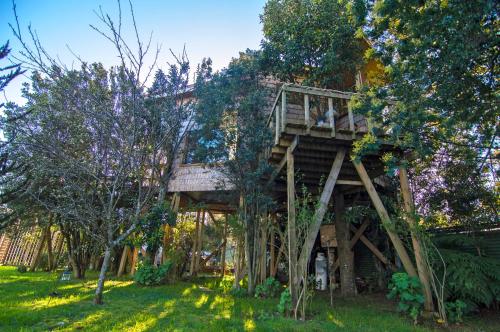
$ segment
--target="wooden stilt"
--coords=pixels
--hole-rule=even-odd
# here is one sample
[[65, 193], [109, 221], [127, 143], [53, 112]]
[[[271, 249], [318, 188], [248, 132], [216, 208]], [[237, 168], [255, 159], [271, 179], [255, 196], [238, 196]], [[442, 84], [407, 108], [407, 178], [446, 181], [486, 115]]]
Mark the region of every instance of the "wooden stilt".
[[294, 308], [298, 300], [298, 284], [299, 284], [297, 268], [297, 253], [296, 226], [295, 195], [294, 159], [292, 149], [289, 147], [286, 154], [287, 162], [287, 193], [288, 229], [289, 273], [289, 287], [293, 306]]
[[123, 249], [120, 262], [117, 274], [118, 277], [120, 277], [124, 274], [128, 256], [129, 256], [130, 248], [127, 244]]
[[135, 274], [137, 262], [138, 257], [139, 249], [138, 247], [134, 247], [134, 249], [131, 263], [130, 274], [132, 277]]
[[200, 212], [198, 209], [197, 213], [195, 225], [195, 232], [193, 241], [193, 245], [191, 257], [190, 268], [190, 275], [192, 276], [196, 275], [195, 264], [197, 255], [198, 247], [199, 226]]
[[409, 226], [418, 274], [423, 287], [425, 300], [424, 305], [424, 309], [430, 312], [434, 312], [434, 307], [430, 282], [429, 270], [424, 258], [425, 253], [423, 252], [420, 239], [417, 228], [417, 221], [415, 217], [415, 210], [406, 167], [400, 165], [399, 170], [399, 175], [401, 188], [406, 214], [406, 220]]
[[392, 230], [390, 217], [373, 185], [371, 180], [367, 173], [365, 168], [361, 162], [354, 160], [353, 164], [364, 185], [377, 212], [382, 221], [382, 224], [386, 230], [397, 253], [400, 258], [407, 273], [411, 276], [417, 276], [417, 273], [413, 264], [405, 248], [403, 243], [396, 233]]
[[221, 254], [221, 273], [223, 277], [225, 276], [226, 264], [226, 255], [227, 241], [228, 221], [228, 216], [229, 215], [225, 214], [224, 219], [224, 224], [223, 239], [224, 243]]

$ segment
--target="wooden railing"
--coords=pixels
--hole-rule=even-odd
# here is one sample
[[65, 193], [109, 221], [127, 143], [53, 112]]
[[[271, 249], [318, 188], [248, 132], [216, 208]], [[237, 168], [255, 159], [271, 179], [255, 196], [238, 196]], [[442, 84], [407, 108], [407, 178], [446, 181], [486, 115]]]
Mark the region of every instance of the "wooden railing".
[[[310, 134], [312, 129], [330, 129], [330, 136], [335, 138], [338, 131], [337, 125], [338, 118], [347, 116], [348, 124], [348, 128], [340, 128], [344, 132], [349, 132], [355, 139], [357, 131], [355, 117], [350, 107], [348, 102], [355, 93], [301, 86], [293, 84], [284, 84], [279, 91], [272, 107], [272, 110], [267, 123], [270, 128], [274, 127], [275, 135], [275, 144], [279, 144], [279, 139], [282, 133], [286, 130], [287, 124], [301, 125], [305, 126], [306, 134]], [[293, 115], [291, 110], [292, 105], [286, 101], [293, 95], [296, 101], [299, 95], [303, 95], [303, 100], [301, 109], [297, 108], [298, 104], [295, 100]], [[317, 105], [312, 110], [310, 101], [313, 97]], [[325, 114], [321, 114], [320, 104], [326, 108]], [[367, 129], [371, 130], [370, 120], [366, 120]], [[341, 112], [339, 108], [342, 108], [345, 112]], [[324, 118], [321, 122], [317, 119]], [[302, 116], [299, 112], [303, 112]], [[315, 119], [316, 123], [313, 123]]]

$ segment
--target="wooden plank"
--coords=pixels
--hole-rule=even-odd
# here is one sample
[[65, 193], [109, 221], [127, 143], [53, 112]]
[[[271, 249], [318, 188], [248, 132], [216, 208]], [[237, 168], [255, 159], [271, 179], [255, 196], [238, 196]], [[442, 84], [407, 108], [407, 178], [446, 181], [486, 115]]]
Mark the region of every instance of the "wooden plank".
[[[276, 178], [284, 167], [287, 162], [287, 155], [286, 153], [276, 168], [271, 175], [270, 179], [269, 179], [268, 183], [272, 183]], [[293, 140], [289, 147], [287, 149], [287, 154], [289, 150], [293, 153], [297, 146], [299, 141], [299, 137], [300, 136], [296, 135]]]
[[406, 271], [411, 276], [417, 276], [417, 273], [413, 264], [405, 248], [403, 243], [396, 233], [392, 229], [391, 221], [387, 211], [384, 206], [376, 190], [361, 161], [354, 160], [353, 163], [376, 210], [382, 222], [382, 224], [386, 230], [396, 251], [399, 256]]
[[292, 305], [296, 305], [298, 298], [298, 283], [297, 260], [297, 239], [296, 226], [295, 195], [294, 159], [292, 145], [287, 150], [286, 158], [287, 162], [287, 194], [288, 228], [289, 270], [289, 286], [292, 299]]
[[300, 266], [305, 266], [309, 257], [323, 219], [325, 214], [334, 188], [341, 169], [344, 158], [346, 153], [345, 149], [340, 149], [337, 153], [320, 198], [319, 206], [315, 212], [314, 216], [304, 243], [303, 248], [300, 254], [299, 263]]
[[333, 105], [333, 100], [332, 98], [328, 98], [328, 106], [329, 112], [328, 110], [329, 116], [329, 121], [331, 129], [331, 137], [335, 137], [336, 133], [335, 120], [335, 115]]
[[130, 272], [131, 277], [132, 276], [135, 274], [137, 262], [139, 250], [140, 249], [136, 246], [134, 249], [132, 257]]
[[304, 94], [304, 107], [305, 117], [306, 131], [308, 135], [310, 132], [311, 125], [310, 116], [310, 111], [309, 96], [308, 94]]
[[425, 300], [424, 307], [427, 312], [434, 312], [434, 307], [430, 282], [430, 275], [424, 256], [425, 255], [422, 248], [418, 230], [417, 220], [415, 218], [415, 209], [409, 183], [408, 174], [405, 166], [401, 165], [399, 168], [399, 176], [402, 195], [406, 214], [404, 219], [406, 220], [409, 226], [417, 269], [418, 274], [424, 291]]
[[354, 116], [350, 105], [348, 103], [348, 113], [349, 125], [349, 129], [352, 133], [352, 138], [354, 139], [356, 138], [355, 127], [354, 120]]
[[287, 113], [286, 115], [287, 110], [286, 97], [286, 92], [284, 91], [282, 91], [281, 98], [281, 131], [284, 132], [286, 128], [287, 120]]
[[280, 125], [281, 127], [280, 119], [280, 115], [279, 108], [277, 105], [274, 111], [275, 113], [275, 145], [279, 145], [280, 139]]
[[128, 256], [130, 251], [130, 248], [127, 244], [123, 249], [119, 267], [117, 274], [117, 277], [121, 277], [125, 271], [126, 264]]
[[323, 89], [311, 87], [307, 87], [289, 84], [283, 86], [283, 91], [286, 91], [300, 93], [306, 93], [310, 95], [322, 96], [325, 97], [345, 99], [349, 100], [355, 94], [353, 93], [339, 91], [337, 90]]

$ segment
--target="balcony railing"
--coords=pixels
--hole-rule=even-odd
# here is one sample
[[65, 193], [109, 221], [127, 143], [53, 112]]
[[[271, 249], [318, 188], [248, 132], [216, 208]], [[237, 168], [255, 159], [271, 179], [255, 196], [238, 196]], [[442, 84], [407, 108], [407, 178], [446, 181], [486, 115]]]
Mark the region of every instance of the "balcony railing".
[[351, 139], [356, 138], [356, 133], [365, 133], [372, 129], [371, 122], [361, 115], [353, 114], [348, 102], [355, 93], [301, 86], [292, 84], [284, 84], [279, 91], [274, 103], [268, 121], [268, 126], [275, 129], [275, 145], [279, 144], [280, 135], [287, 130], [287, 126], [300, 129], [302, 134], [314, 136], [321, 132], [321, 137], [328, 136], [334, 138], [341, 134], [343, 138], [349, 137]]

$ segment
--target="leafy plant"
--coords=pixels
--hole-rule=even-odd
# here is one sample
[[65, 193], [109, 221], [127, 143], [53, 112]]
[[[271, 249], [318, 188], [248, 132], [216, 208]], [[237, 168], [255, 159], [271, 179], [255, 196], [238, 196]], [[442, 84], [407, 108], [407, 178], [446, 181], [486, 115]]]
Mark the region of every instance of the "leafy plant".
[[27, 268], [26, 266], [22, 264], [22, 265], [17, 266], [17, 270], [19, 273], [23, 273], [27, 272]]
[[387, 298], [399, 298], [398, 311], [408, 314], [414, 321], [416, 323], [418, 318], [421, 313], [424, 301], [424, 297], [422, 294], [420, 280], [416, 277], [411, 277], [406, 273], [394, 273], [389, 284], [390, 291]]
[[278, 296], [281, 289], [281, 285], [280, 284], [275, 278], [271, 277], [269, 277], [261, 284], [256, 287], [255, 296], [255, 297], [260, 298], [273, 298]]
[[289, 289], [285, 289], [281, 294], [279, 303], [277, 306], [279, 313], [280, 313], [285, 316], [289, 316], [290, 315], [292, 311], [292, 307], [291, 296]]
[[135, 274], [134, 279], [135, 282], [141, 285], [148, 286], [158, 285], [166, 282], [168, 273], [172, 266], [172, 262], [168, 261], [157, 267], [156, 266], [145, 261], [140, 263]]
[[467, 306], [466, 303], [460, 300], [457, 300], [453, 302], [446, 302], [445, 305], [448, 320], [452, 323], [461, 323], [463, 315]]

